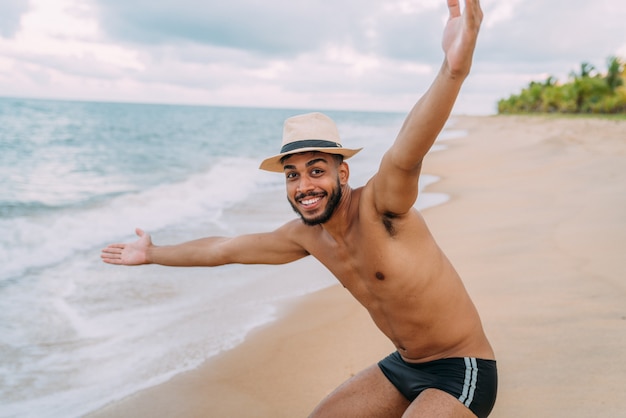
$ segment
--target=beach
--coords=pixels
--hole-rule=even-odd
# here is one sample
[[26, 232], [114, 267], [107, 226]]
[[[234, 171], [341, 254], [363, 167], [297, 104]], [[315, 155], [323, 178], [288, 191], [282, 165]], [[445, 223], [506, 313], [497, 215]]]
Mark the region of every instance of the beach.
[[[624, 417], [622, 388], [626, 380], [626, 261], [626, 121], [535, 116], [454, 116], [454, 129], [467, 131], [467, 136], [445, 141], [446, 149], [427, 155], [422, 172], [439, 176], [439, 181], [428, 186], [428, 191], [449, 194], [449, 202], [422, 211], [434, 236], [458, 270], [481, 315], [485, 330], [496, 352], [499, 371], [499, 395], [491, 417]], [[199, 367], [98, 410], [90, 417], [305, 417], [323, 397], [349, 377], [390, 353], [394, 347], [375, 327], [366, 313], [341, 286], [335, 285], [283, 304], [276, 321], [251, 331], [243, 343], [212, 358]], [[313, 277], [330, 274], [313, 260], [280, 269], [280, 274]]]

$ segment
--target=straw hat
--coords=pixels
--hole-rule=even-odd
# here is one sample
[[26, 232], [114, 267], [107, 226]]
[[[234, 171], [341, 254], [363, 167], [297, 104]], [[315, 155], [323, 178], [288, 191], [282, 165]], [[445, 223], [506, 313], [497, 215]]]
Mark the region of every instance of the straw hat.
[[344, 159], [350, 158], [363, 148], [354, 149], [342, 148], [338, 130], [333, 120], [327, 116], [321, 113], [316, 112], [291, 117], [286, 120], [284, 124], [282, 146], [280, 153], [264, 160], [260, 165], [260, 169], [275, 172], [283, 172], [283, 166], [280, 161], [284, 156], [297, 153], [315, 151], [332, 154], [338, 154], [343, 155]]

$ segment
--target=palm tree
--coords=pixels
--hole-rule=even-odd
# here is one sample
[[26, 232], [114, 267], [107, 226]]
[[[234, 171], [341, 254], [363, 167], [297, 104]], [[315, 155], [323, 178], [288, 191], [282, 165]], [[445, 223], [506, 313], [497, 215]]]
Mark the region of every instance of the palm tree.
[[580, 77], [582, 78], [591, 77], [591, 73], [595, 71], [595, 67], [591, 64], [587, 62], [582, 62], [584, 63], [581, 63]]
[[498, 113], [550, 112], [573, 113], [609, 113], [626, 112], [626, 62], [616, 57], [609, 57], [607, 60], [608, 68], [606, 73], [599, 73], [593, 65], [587, 62], [581, 63], [579, 72], [571, 71], [569, 82], [562, 84], [553, 76], [548, 77], [544, 82], [531, 81], [519, 94], [513, 94], [507, 99], [503, 99], [498, 102]]
[[608, 58], [607, 74], [605, 78], [611, 92], [614, 93], [617, 87], [623, 85], [624, 80], [620, 77], [624, 69], [624, 64], [617, 56], [612, 56]]

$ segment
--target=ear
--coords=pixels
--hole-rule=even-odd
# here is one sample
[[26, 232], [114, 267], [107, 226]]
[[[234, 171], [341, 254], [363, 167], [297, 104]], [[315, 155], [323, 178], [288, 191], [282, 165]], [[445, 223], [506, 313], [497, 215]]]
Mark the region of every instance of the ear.
[[338, 167], [338, 172], [340, 183], [342, 186], [347, 184], [349, 179], [349, 174], [350, 174], [348, 165], [344, 160]]

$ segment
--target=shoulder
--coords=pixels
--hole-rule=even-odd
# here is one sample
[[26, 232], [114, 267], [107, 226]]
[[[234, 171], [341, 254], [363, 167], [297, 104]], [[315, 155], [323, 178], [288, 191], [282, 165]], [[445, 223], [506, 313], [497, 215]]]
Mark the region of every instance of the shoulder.
[[284, 224], [276, 230], [274, 232], [284, 239], [292, 242], [306, 249], [309, 245], [311, 241], [316, 239], [322, 231], [322, 227], [318, 225], [316, 226], [310, 226], [306, 225], [299, 219], [294, 219]]
[[402, 215], [408, 213], [411, 209], [416, 201], [419, 189], [418, 184], [421, 166], [421, 162], [414, 165], [409, 168], [404, 168], [404, 166], [396, 161], [398, 158], [392, 157], [394, 150], [396, 155], [399, 151], [394, 147], [386, 152], [382, 160], [379, 168], [364, 187], [364, 197], [366, 197], [367, 204], [373, 205], [375, 210], [380, 214], [384, 214], [391, 213], [397, 215]]
[[358, 207], [361, 215], [372, 216], [379, 218], [384, 216], [391, 217], [395, 217], [399, 214], [392, 213], [384, 206], [379, 204], [377, 197], [380, 191], [376, 189], [381, 187], [376, 182], [376, 176], [373, 176], [364, 186], [359, 189], [358, 200]]
[[360, 223], [363, 228], [371, 227], [385, 231], [386, 235], [390, 237], [395, 237], [403, 231], [412, 231], [413, 234], [418, 230], [426, 229], [424, 219], [416, 208], [412, 206], [406, 211], [402, 213], [397, 213], [384, 206], [378, 205], [374, 181], [370, 180], [360, 191], [360, 197], [358, 201]]
[[302, 236], [310, 233], [309, 228], [299, 219], [294, 219], [287, 222], [278, 228], [275, 233], [279, 234], [286, 238], [292, 238], [295, 240]]

